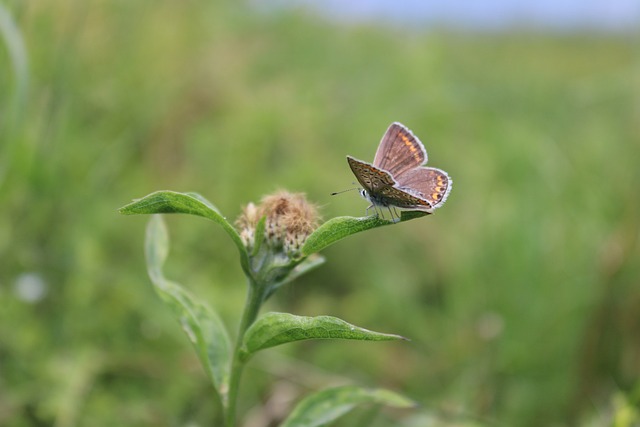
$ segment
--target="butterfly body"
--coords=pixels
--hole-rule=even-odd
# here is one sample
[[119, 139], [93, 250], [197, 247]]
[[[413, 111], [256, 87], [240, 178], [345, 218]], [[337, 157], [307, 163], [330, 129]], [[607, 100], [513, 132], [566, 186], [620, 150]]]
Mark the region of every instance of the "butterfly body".
[[388, 128], [381, 141], [372, 164], [347, 156], [348, 163], [357, 180], [362, 186], [361, 195], [371, 203], [371, 207], [379, 206], [389, 208], [394, 207], [407, 210], [415, 210], [430, 213], [444, 203], [451, 189], [452, 182], [447, 173], [442, 170], [430, 167], [422, 167], [427, 161], [427, 153], [422, 143], [410, 130], [398, 122], [394, 122]]

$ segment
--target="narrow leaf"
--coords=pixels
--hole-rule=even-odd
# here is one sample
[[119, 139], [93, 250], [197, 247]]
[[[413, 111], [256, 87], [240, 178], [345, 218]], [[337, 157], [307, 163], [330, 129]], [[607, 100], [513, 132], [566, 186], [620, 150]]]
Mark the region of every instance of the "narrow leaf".
[[215, 207], [200, 196], [195, 193], [182, 193], [164, 190], [166, 191], [157, 191], [132, 202], [119, 209], [120, 213], [126, 215], [163, 213], [183, 213], [201, 216], [221, 223], [226, 221]]
[[[397, 221], [383, 219], [377, 216], [357, 217], [342, 216], [334, 218], [326, 222], [316, 229], [307, 239], [302, 248], [302, 254], [305, 256], [318, 252], [337, 241], [356, 233], [371, 229], [396, 223]], [[427, 215], [427, 212], [411, 211], [402, 211], [399, 222], [407, 221]]]
[[324, 390], [311, 395], [300, 401], [293, 411], [280, 427], [320, 427], [326, 425], [352, 410], [356, 405], [367, 404], [377, 404], [400, 408], [407, 408], [414, 407], [415, 403], [407, 398], [389, 390], [381, 389], [367, 389], [355, 386], [343, 386]]
[[265, 239], [266, 216], [262, 216], [257, 223], [255, 228], [254, 237], [254, 245], [251, 256], [256, 256], [258, 253]]
[[198, 200], [209, 207], [211, 209], [220, 214], [220, 213], [216, 206], [211, 202], [203, 196], [198, 193], [194, 192], [186, 192], [185, 195], [192, 197]]
[[157, 292], [163, 301], [169, 306], [187, 334], [207, 374], [225, 403], [229, 379], [230, 341], [227, 332], [217, 314], [206, 306], [198, 302], [184, 289], [180, 285], [165, 278], [162, 272], [162, 268], [168, 254], [169, 242], [167, 230], [163, 220], [159, 215], [154, 215], [148, 224], [145, 248], [148, 271]]
[[179, 213], [195, 215], [203, 217], [213, 221], [221, 225], [236, 245], [240, 253], [242, 267], [248, 272], [248, 253], [238, 233], [235, 229], [218, 210], [213, 204], [197, 193], [182, 193], [170, 191], [157, 191], [126, 205], [118, 210], [123, 215], [150, 214], [160, 214]]
[[376, 341], [382, 341], [406, 339], [398, 335], [381, 333], [372, 331], [352, 325], [338, 318], [327, 316], [310, 317], [298, 316], [287, 313], [280, 313], [272, 312], [266, 314], [259, 319], [250, 327], [245, 335], [243, 348], [246, 357], [260, 350], [291, 342], [310, 339], [342, 339]]

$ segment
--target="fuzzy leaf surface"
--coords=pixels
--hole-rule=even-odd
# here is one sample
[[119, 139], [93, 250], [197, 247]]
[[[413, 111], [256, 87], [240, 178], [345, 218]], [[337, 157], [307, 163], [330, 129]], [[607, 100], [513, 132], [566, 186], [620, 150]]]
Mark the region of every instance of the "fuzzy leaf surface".
[[231, 346], [229, 337], [223, 324], [216, 313], [206, 306], [198, 302], [180, 285], [165, 278], [162, 269], [169, 251], [169, 241], [167, 229], [160, 215], [154, 215], [149, 222], [146, 235], [145, 250], [148, 272], [156, 291], [165, 304], [170, 307], [192, 344], [206, 372], [223, 402], [226, 402], [229, 378], [228, 370]]
[[196, 193], [182, 193], [171, 191], [157, 191], [126, 205], [119, 209], [119, 212], [124, 215], [149, 214], [165, 214], [178, 213], [189, 214], [203, 217], [218, 223], [226, 231], [237, 247], [240, 253], [242, 267], [247, 271], [249, 263], [247, 251], [237, 231], [218, 210], [214, 205], [202, 196]]
[[384, 341], [406, 339], [398, 335], [375, 332], [352, 325], [338, 318], [329, 316], [306, 317], [285, 313], [270, 312], [258, 319], [247, 331], [244, 338], [243, 349], [247, 357], [260, 350], [291, 342], [310, 339], [341, 339], [375, 341]]
[[357, 406], [364, 404], [371, 404], [384, 405], [399, 408], [407, 408], [414, 407], [415, 403], [405, 397], [386, 389], [367, 389], [355, 386], [341, 386], [320, 391], [301, 400], [281, 426], [282, 427], [318, 427], [325, 426], [347, 413]]
[[359, 217], [355, 217], [345, 216], [332, 218], [318, 227], [306, 240], [301, 250], [303, 255], [306, 256], [320, 251], [330, 245], [353, 234], [379, 227], [406, 221], [428, 215], [424, 212], [414, 211], [402, 211], [401, 216], [399, 221], [383, 219], [377, 216]]

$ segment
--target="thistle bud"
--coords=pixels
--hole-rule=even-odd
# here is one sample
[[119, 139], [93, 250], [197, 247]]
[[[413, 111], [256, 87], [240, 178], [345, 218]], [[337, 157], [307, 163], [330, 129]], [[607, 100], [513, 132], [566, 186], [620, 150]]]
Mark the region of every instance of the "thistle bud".
[[300, 250], [306, 239], [318, 225], [318, 216], [316, 207], [307, 201], [304, 193], [290, 193], [286, 191], [280, 191], [274, 194], [264, 197], [261, 206], [262, 213], [266, 216], [266, 237], [274, 247], [282, 246], [284, 252], [291, 257], [295, 257], [300, 254]]
[[257, 207], [251, 203], [246, 206], [236, 222], [240, 230], [240, 234], [248, 248], [252, 247], [255, 241], [255, 228], [260, 218], [265, 217], [265, 241], [271, 250], [284, 252], [290, 258], [295, 258], [300, 255], [300, 251], [306, 239], [318, 225], [318, 219], [317, 208], [306, 200], [304, 193], [292, 193], [282, 190], [274, 194], [265, 196]]
[[240, 236], [245, 246], [250, 250], [253, 248], [255, 241], [255, 229], [260, 217], [257, 207], [251, 202], [244, 207], [242, 212], [235, 222], [240, 232]]

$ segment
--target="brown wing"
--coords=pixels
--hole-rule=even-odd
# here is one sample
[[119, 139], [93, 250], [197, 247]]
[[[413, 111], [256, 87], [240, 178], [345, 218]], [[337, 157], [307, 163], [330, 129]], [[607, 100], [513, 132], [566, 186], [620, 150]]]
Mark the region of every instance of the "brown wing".
[[353, 173], [364, 189], [371, 193], [375, 193], [381, 188], [395, 185], [396, 183], [390, 174], [368, 163], [356, 159], [350, 156], [347, 156], [348, 163]]
[[423, 165], [427, 160], [427, 154], [425, 148], [418, 138], [414, 136], [410, 130], [398, 122], [394, 122], [388, 128], [381, 141], [376, 153], [373, 164], [374, 166], [389, 172], [394, 177], [407, 171]]
[[446, 172], [435, 168], [425, 167], [421, 167], [416, 169], [410, 170], [396, 177], [397, 181], [397, 187], [429, 202], [435, 209], [443, 204], [452, 188], [452, 181]]

